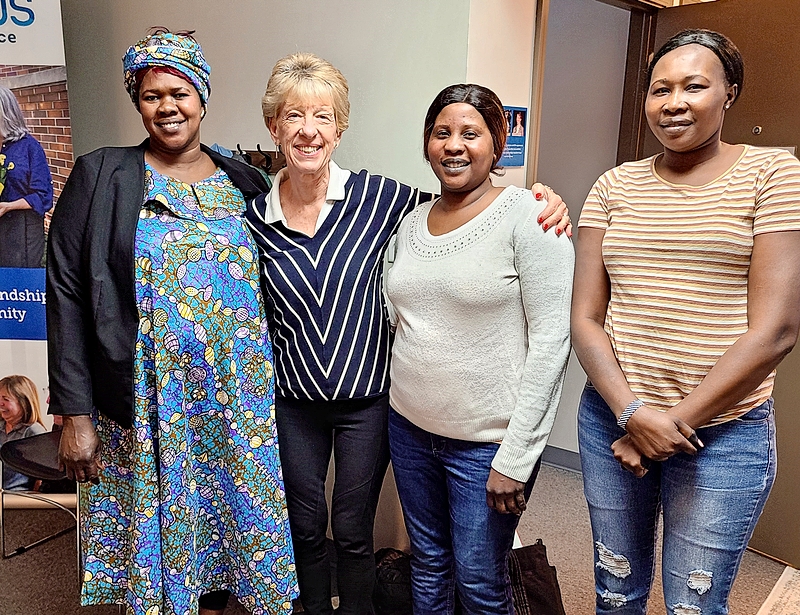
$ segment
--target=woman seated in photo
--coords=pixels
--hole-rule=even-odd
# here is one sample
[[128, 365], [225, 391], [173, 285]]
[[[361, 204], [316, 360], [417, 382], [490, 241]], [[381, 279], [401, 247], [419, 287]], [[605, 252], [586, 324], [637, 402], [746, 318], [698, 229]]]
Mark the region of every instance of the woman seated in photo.
[[[11, 375], [0, 379], [0, 446], [8, 442], [25, 438], [42, 433], [46, 431], [41, 419], [39, 397], [34, 383], [24, 375]], [[4, 490], [29, 490], [33, 488], [35, 480], [4, 466], [2, 479]]]

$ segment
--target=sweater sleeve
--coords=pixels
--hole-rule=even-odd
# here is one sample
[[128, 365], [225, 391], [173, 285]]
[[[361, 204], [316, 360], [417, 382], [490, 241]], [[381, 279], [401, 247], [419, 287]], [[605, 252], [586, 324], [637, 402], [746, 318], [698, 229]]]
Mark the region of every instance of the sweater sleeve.
[[90, 299], [85, 290], [82, 251], [91, 200], [97, 183], [96, 173], [92, 173], [83, 157], [78, 159], [62, 192], [51, 222], [48, 245], [46, 281], [46, 314], [48, 337], [48, 367], [51, 398], [49, 413], [58, 415], [88, 414], [92, 407], [92, 386], [88, 345], [90, 332], [86, 330], [86, 315]]
[[527, 327], [527, 352], [520, 389], [504, 438], [492, 462], [492, 469], [515, 480], [526, 482], [543, 451], [552, 428], [561, 394], [570, 348], [570, 310], [574, 257], [572, 244], [567, 237], [543, 232], [535, 220], [542, 206], [531, 208], [526, 219], [518, 224], [513, 237], [515, 267], [518, 273]]
[[42, 146], [31, 136], [27, 145], [29, 169], [29, 180], [26, 192], [21, 195], [34, 211], [42, 216], [53, 207], [53, 195], [54, 197], [52, 178], [46, 157]]

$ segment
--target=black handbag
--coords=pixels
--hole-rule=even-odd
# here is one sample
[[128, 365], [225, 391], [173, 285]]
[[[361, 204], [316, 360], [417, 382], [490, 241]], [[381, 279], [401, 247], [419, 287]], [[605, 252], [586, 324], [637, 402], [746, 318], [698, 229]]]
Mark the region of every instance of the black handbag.
[[382, 548], [376, 552], [376, 584], [373, 596], [373, 604], [376, 615], [412, 615], [412, 609], [411, 570], [410, 555], [394, 548]]
[[[545, 546], [540, 538], [535, 544], [512, 550], [509, 557], [509, 572], [512, 589], [512, 596], [516, 615], [566, 615], [555, 569], [548, 561]], [[377, 583], [374, 596], [375, 615], [412, 615], [410, 555], [394, 549], [386, 548], [376, 552], [376, 563]], [[455, 614], [463, 613], [457, 595]]]
[[511, 581], [513, 601], [516, 615], [566, 615], [555, 568], [548, 563], [546, 548], [541, 539], [533, 544], [516, 549], [512, 549], [509, 559], [509, 573]]

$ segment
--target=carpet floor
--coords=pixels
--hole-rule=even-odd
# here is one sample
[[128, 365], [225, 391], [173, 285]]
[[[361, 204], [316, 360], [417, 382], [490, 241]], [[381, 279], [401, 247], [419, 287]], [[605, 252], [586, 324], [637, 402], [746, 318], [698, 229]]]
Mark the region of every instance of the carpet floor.
[[[537, 481], [528, 509], [521, 519], [519, 533], [524, 545], [542, 538], [547, 546], [550, 563], [556, 566], [567, 615], [594, 615], [593, 556], [591, 534], [580, 474], [544, 465]], [[73, 532], [11, 559], [0, 560], [0, 615], [37, 615], [41, 613], [64, 615], [119, 615], [119, 608], [115, 606], [80, 607], [75, 537]], [[755, 615], [783, 572], [784, 566], [748, 551], [733, 589], [729, 615]], [[6, 512], [7, 546], [9, 550], [68, 524], [70, 520], [65, 513], [43, 510], [10, 510]], [[647, 615], [666, 615], [658, 572]], [[246, 611], [232, 600], [226, 615], [246, 615]]]

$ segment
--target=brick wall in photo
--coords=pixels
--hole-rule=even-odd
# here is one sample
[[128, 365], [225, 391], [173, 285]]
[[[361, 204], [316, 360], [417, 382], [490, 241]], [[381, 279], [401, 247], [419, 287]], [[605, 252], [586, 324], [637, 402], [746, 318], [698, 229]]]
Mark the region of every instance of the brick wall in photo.
[[33, 74], [54, 68], [57, 68], [53, 66], [35, 65], [0, 65], [0, 79], [6, 77], [10, 77]]
[[56, 202], [73, 165], [73, 154], [67, 88], [66, 81], [13, 90], [24, 113], [30, 132], [41, 144], [47, 157], [53, 179], [55, 199]]

